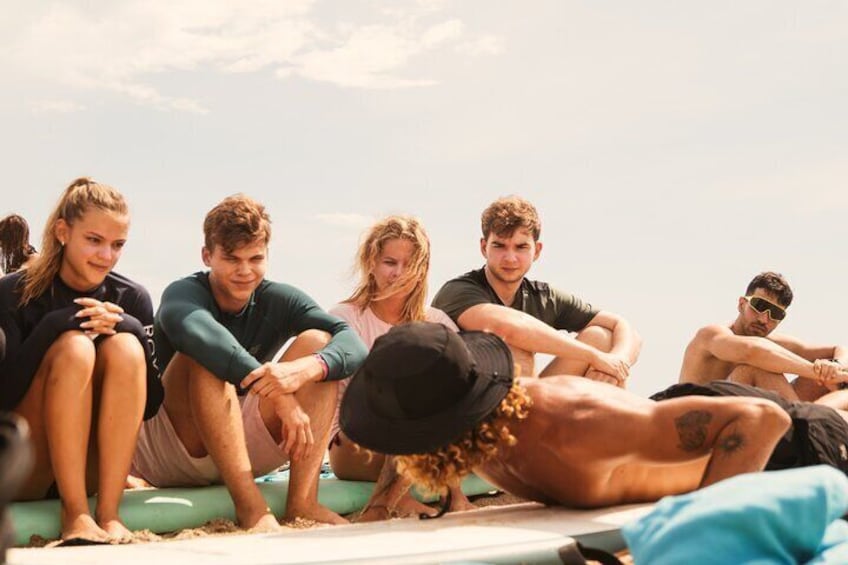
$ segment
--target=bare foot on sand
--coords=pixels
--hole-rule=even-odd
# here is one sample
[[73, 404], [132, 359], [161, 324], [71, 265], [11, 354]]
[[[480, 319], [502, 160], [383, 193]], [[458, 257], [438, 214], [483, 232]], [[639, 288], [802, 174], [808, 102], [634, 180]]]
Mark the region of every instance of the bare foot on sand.
[[448, 510], [450, 512], [473, 510], [477, 508], [474, 504], [470, 502], [466, 495], [462, 492], [460, 488], [451, 488], [451, 503]]
[[391, 518], [417, 516], [422, 514], [434, 516], [438, 511], [418, 501], [409, 492], [405, 492], [394, 505], [381, 504], [382, 500], [376, 500], [368, 504], [360, 515], [356, 518], [356, 522], [366, 522], [390, 519]]
[[264, 515], [251, 527], [247, 528], [252, 533], [275, 533], [284, 530], [278, 522], [274, 515], [269, 513]]
[[287, 520], [294, 520], [300, 518], [322, 523], [337, 525], [349, 524], [348, 520], [322, 505], [316, 503], [302, 506], [294, 506], [288, 503], [284, 518]]
[[111, 540], [109, 533], [103, 529], [97, 524], [92, 516], [87, 514], [79, 514], [75, 516], [62, 516], [62, 526], [61, 539], [65, 541], [75, 539], [80, 539], [95, 542], [109, 543]]
[[116, 519], [102, 520], [97, 520], [102, 529], [107, 532], [112, 542], [121, 543], [119, 544], [131, 543], [133, 540], [133, 534], [119, 519], [115, 518]]

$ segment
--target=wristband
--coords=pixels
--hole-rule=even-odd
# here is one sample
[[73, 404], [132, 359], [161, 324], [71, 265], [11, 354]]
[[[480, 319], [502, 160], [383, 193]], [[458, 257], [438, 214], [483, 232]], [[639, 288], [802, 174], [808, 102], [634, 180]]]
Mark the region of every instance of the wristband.
[[[842, 382], [837, 385], [837, 389], [840, 390], [844, 390], [848, 389], [848, 382]], [[835, 363], [841, 367], [843, 366], [840, 360], [836, 358], [832, 358], [827, 361], [829, 361]]]
[[329, 372], [329, 367], [325, 359], [318, 353], [314, 353], [313, 355], [319, 362], [321, 366], [322, 370], [322, 376], [320, 380], [323, 381], [327, 379]]

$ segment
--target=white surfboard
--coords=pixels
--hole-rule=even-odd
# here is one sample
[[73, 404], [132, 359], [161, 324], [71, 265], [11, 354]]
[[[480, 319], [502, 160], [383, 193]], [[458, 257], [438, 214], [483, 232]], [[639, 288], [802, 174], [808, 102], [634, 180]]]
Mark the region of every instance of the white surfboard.
[[561, 563], [558, 556], [559, 549], [576, 539], [590, 546], [617, 552], [625, 546], [618, 530], [622, 524], [647, 513], [653, 505], [639, 505], [588, 511], [579, 511], [530, 503], [525, 503], [450, 514], [434, 520], [402, 519], [380, 522], [288, 531], [283, 533], [216, 536], [186, 540], [117, 546], [102, 546], [38, 549], [12, 549], [8, 555], [8, 563], [52, 565], [107, 563], [162, 565], [169, 563], [213, 565], [236, 564], [296, 564], [339, 563], [370, 564], [476, 562], [497, 563]]

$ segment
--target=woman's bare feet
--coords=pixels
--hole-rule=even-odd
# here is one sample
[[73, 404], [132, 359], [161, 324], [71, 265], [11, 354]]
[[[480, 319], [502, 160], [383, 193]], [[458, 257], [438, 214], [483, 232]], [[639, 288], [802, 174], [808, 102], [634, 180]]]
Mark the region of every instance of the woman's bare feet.
[[366, 522], [382, 520], [399, 517], [407, 517], [416, 516], [423, 514], [434, 516], [438, 511], [418, 501], [408, 491], [401, 496], [401, 498], [393, 505], [382, 504], [380, 500], [375, 500], [366, 505], [364, 509], [356, 519], [357, 522]]
[[268, 513], [262, 516], [253, 526], [246, 528], [252, 533], [275, 533], [283, 530], [276, 518], [273, 514]]
[[325, 523], [335, 525], [342, 525], [350, 523], [346, 519], [324, 506], [316, 502], [312, 504], [298, 505], [287, 504], [287, 506], [284, 518], [287, 520], [293, 520], [300, 518], [310, 520], [321, 523]]
[[100, 526], [109, 536], [112, 542], [121, 544], [133, 542], [133, 533], [117, 518], [113, 519], [105, 520], [97, 520]]
[[107, 543], [111, 541], [111, 537], [108, 532], [103, 529], [97, 524], [92, 516], [88, 514], [64, 515], [63, 511], [61, 539], [65, 541], [75, 539], [81, 539], [97, 543], [98, 542]]

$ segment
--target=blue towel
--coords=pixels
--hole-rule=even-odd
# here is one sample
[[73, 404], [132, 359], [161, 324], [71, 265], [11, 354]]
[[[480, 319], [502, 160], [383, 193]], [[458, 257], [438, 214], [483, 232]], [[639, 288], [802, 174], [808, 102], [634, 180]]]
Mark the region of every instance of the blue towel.
[[636, 563], [653, 565], [674, 564], [777, 564], [781, 563], [848, 564], [848, 523], [841, 519], [848, 509], [848, 477], [828, 465], [796, 469], [740, 475], [685, 495], [665, 497], [657, 503], [650, 514], [623, 527], [622, 532]]

